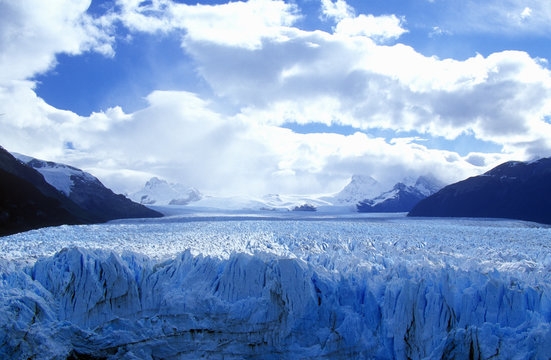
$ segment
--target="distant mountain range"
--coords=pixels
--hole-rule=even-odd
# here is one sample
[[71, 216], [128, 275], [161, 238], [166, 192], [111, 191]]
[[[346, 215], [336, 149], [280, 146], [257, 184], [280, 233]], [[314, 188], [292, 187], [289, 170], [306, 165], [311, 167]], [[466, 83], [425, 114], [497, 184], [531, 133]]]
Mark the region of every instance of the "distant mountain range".
[[357, 204], [357, 208], [358, 212], [408, 212], [420, 201], [439, 190], [444, 185], [431, 176], [421, 176], [415, 180], [413, 184], [407, 186], [407, 181], [397, 183], [391, 190], [383, 192], [377, 196], [369, 199], [364, 199]]
[[82, 224], [102, 222], [122, 218], [159, 217], [163, 215], [143, 205], [185, 205], [206, 211], [215, 209], [235, 211], [250, 210], [256, 211], [267, 210], [277, 211], [304, 210], [327, 212], [409, 212], [410, 216], [464, 217], [486, 217], [519, 219], [551, 224], [551, 157], [530, 162], [507, 162], [479, 176], [472, 177], [446, 187], [432, 176], [422, 176], [416, 179], [407, 178], [388, 189], [368, 175], [354, 175], [346, 186], [335, 195], [311, 196], [270, 194], [260, 197], [235, 196], [231, 197], [206, 196], [197, 189], [169, 182], [155, 177], [150, 179], [141, 190], [129, 196], [133, 201], [122, 195], [116, 195], [92, 175], [72, 166], [40, 160], [19, 154], [11, 154], [0, 146], [0, 236], [45, 226], [65, 224]]
[[261, 210], [284, 211], [307, 209], [311, 211], [332, 212], [407, 212], [420, 200], [440, 189], [443, 185], [431, 176], [424, 176], [414, 179], [408, 178], [397, 184], [392, 189], [385, 191], [385, 187], [371, 176], [357, 174], [352, 176], [350, 182], [339, 192], [333, 195], [306, 196], [294, 195], [268, 194], [261, 197], [241, 196], [222, 197], [218, 196], [204, 195], [196, 189], [154, 177], [148, 181], [141, 190], [128, 196], [133, 200], [145, 205], [186, 205], [197, 209], [242, 210]]
[[473, 217], [506, 218], [525, 220], [551, 224], [551, 158], [544, 158], [536, 161], [528, 162], [513, 161], [502, 164], [480, 176], [471, 177], [467, 179], [447, 186], [431, 196], [421, 201], [410, 211], [409, 216], [452, 217]]
[[154, 217], [159, 217], [163, 215], [142, 205], [133, 202], [122, 195], [116, 195], [93, 176], [79, 169], [65, 165], [40, 160], [17, 154], [18, 159], [0, 146], [0, 235], [4, 235], [46, 226], [51, 226], [65, 224], [82, 224], [103, 222], [119, 218]]

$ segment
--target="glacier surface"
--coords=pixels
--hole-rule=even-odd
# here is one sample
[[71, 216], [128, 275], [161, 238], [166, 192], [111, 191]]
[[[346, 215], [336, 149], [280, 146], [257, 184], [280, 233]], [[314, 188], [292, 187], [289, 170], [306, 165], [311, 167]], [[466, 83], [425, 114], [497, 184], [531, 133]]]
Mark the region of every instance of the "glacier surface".
[[317, 218], [195, 217], [174, 217], [151, 220], [127, 220], [98, 225], [46, 228], [1, 238], [0, 281], [0, 357], [18, 359], [36, 358], [53, 359], [84, 356], [112, 359], [183, 359], [210, 358], [315, 359], [320, 358], [407, 359], [551, 359], [551, 228], [525, 222], [502, 220], [442, 219], [415, 219], [389, 216]]

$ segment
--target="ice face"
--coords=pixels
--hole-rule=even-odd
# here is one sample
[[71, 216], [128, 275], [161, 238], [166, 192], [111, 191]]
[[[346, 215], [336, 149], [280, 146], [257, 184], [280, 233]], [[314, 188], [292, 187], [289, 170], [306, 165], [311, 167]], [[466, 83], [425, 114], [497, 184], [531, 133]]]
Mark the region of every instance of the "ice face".
[[110, 358], [249, 358], [356, 358], [379, 359], [404, 358], [527, 358], [546, 359], [551, 357], [551, 253], [548, 249], [551, 230], [523, 222], [470, 220], [423, 220], [404, 218], [364, 218], [326, 221], [173, 221], [162, 219], [141, 224], [137, 222], [43, 229], [0, 239], [0, 246], [9, 255], [0, 262], [0, 355], [7, 358], [64, 358], [71, 352]]

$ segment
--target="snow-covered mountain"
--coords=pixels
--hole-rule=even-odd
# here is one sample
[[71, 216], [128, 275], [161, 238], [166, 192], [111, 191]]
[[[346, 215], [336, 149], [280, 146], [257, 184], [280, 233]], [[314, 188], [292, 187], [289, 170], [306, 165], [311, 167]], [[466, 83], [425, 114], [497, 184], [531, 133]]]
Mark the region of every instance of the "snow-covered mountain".
[[374, 198], [361, 200], [357, 205], [358, 212], [408, 212], [420, 201], [433, 194], [441, 188], [442, 184], [432, 176], [421, 176], [413, 182], [410, 178], [406, 179], [402, 182], [397, 183], [391, 190], [384, 192]]
[[134, 202], [122, 195], [116, 194], [112, 191], [104, 186], [96, 177], [80, 169], [68, 165], [36, 159], [25, 155], [14, 153], [13, 155], [22, 163], [32, 168], [40, 173], [45, 178], [46, 182], [58, 190], [65, 196], [79, 207], [86, 211], [87, 222], [102, 222], [115, 219], [126, 218], [159, 217], [163, 215], [144, 206]]
[[[174, 205], [186, 205], [187, 210], [210, 211], [261, 211], [265, 210], [276, 211], [287, 211], [304, 204], [309, 204], [315, 207], [326, 206], [331, 206], [331, 203], [316, 196], [289, 195], [277, 194], [267, 194], [263, 196], [239, 195], [226, 195], [204, 194], [192, 187], [187, 187], [177, 183], [171, 183], [153, 176], [145, 185], [141, 190], [129, 195], [132, 200], [145, 205], [163, 206]], [[172, 214], [174, 210], [166, 207], [162, 211]]]
[[192, 187], [186, 187], [183, 185], [176, 183], [169, 183], [165, 180], [154, 177], [145, 183], [144, 188], [139, 191], [134, 193], [129, 196], [132, 200], [145, 205], [188, 205], [188, 204], [202, 199], [203, 195], [196, 189]]
[[424, 175], [417, 178], [409, 178], [413, 181], [401, 181], [406, 185], [414, 187], [415, 189], [426, 197], [431, 195], [435, 193], [445, 186], [445, 184], [433, 176], [431, 175]]
[[266, 211], [288, 211], [305, 204], [309, 204], [315, 208], [328, 208], [332, 206], [331, 203], [318, 197], [314, 196], [288, 195], [278, 194], [268, 194], [259, 197], [251, 196], [219, 196], [205, 195], [199, 200], [187, 206], [197, 209], [209, 210], [229, 210], [234, 211], [239, 210]]
[[377, 196], [385, 190], [384, 186], [372, 177], [365, 175], [359, 175], [357, 174], [352, 176], [350, 182], [338, 193], [327, 200], [331, 201], [335, 205], [356, 205], [359, 201], [372, 198]]

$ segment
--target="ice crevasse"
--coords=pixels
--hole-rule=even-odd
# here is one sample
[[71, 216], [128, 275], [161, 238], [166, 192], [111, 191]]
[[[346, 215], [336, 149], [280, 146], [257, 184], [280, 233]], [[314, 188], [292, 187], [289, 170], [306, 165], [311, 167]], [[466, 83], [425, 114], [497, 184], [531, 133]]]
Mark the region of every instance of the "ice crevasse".
[[498, 271], [487, 273], [455, 269], [446, 265], [415, 268], [404, 266], [359, 266], [345, 273], [299, 259], [264, 253], [251, 254], [235, 253], [227, 258], [197, 255], [187, 251], [170, 260], [158, 261], [137, 253], [121, 253], [72, 247], [25, 267], [18, 267], [8, 262], [0, 263], [0, 358], [63, 358], [87, 355], [97, 358], [120, 359], [254, 358], [273, 359], [287, 358], [444, 359], [551, 359], [551, 295], [549, 283], [532, 286]]

